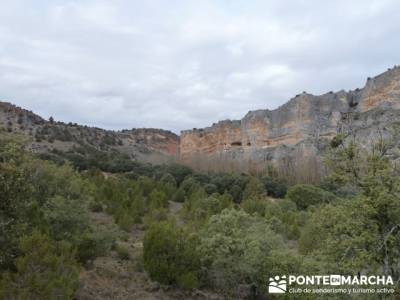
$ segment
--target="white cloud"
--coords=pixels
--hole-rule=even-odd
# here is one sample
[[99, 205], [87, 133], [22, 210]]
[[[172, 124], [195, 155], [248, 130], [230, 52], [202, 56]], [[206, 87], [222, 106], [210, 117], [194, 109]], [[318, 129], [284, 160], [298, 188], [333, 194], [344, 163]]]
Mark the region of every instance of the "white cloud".
[[303, 90], [317, 94], [333, 90], [354, 88], [363, 85], [366, 77], [374, 75], [399, 62], [400, 40], [396, 38], [400, 28], [400, 5], [396, 0], [314, 1], [309, 0], [295, 1], [189, 1], [173, 0], [169, 1], [87, 0], [44, 0], [34, 1], [14, 0], [0, 5], [0, 97], [33, 110], [47, 117], [51, 115], [63, 120], [116, 129], [136, 127], [158, 127], [177, 131], [189, 128], [206, 126], [220, 119], [243, 117], [248, 110], [264, 108], [275, 108]]

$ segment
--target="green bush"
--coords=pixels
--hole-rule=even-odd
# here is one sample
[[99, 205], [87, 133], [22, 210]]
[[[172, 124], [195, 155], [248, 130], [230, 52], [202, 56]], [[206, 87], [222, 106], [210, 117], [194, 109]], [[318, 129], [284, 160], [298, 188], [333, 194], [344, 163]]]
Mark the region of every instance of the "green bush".
[[279, 199], [281, 200], [277, 201], [278, 206], [282, 209], [282, 211], [288, 212], [292, 212], [297, 211], [297, 207], [295, 203], [292, 201], [288, 199]]
[[277, 198], [284, 198], [287, 192], [287, 186], [283, 181], [273, 178], [269, 177], [265, 177], [261, 179], [263, 183], [268, 195]]
[[187, 176], [192, 174], [193, 172], [189, 167], [177, 164], [172, 164], [167, 167], [167, 172], [171, 174], [174, 177], [177, 184], [179, 186], [181, 183]]
[[173, 197], [173, 201], [177, 202], [181, 202], [181, 203], [185, 201], [185, 193], [183, 189], [181, 188], [179, 188], [176, 192]]
[[139, 185], [140, 186], [144, 196], [148, 196], [155, 187], [155, 183], [151, 178], [144, 176], [140, 176], [137, 181]]
[[43, 209], [44, 218], [50, 227], [50, 236], [56, 240], [64, 240], [73, 241], [85, 231], [89, 228], [87, 212], [79, 201], [63, 198], [62, 196], [57, 196], [50, 198], [44, 206]]
[[269, 201], [265, 201], [265, 216], [268, 220], [269, 219], [273, 217], [282, 217], [283, 211], [281, 206], [277, 202], [279, 201], [273, 201], [267, 200]]
[[151, 224], [155, 222], [166, 221], [168, 218], [168, 214], [167, 209], [163, 208], [158, 208], [160, 209], [154, 209], [149, 212], [144, 216], [143, 221], [146, 226], [146, 227], [151, 226]]
[[47, 236], [36, 231], [30, 236], [24, 236], [20, 239], [19, 248], [21, 255], [16, 260], [16, 264], [17, 268], [16, 272], [6, 272], [1, 275], [0, 286], [0, 299], [72, 299], [78, 286], [79, 280], [79, 269], [73, 257], [73, 252], [67, 244], [61, 243], [56, 247]]
[[245, 188], [243, 192], [243, 196], [242, 196], [244, 200], [251, 198], [254, 198], [264, 196], [265, 192], [264, 186], [262, 185], [261, 181], [254, 177], [251, 177]]
[[251, 215], [255, 214], [259, 214], [261, 216], [265, 216], [266, 202], [266, 200], [259, 198], [248, 198], [241, 203], [241, 207], [244, 208], [242, 209]]
[[[34, 206], [37, 207], [37, 205], [32, 198], [33, 191], [33, 186], [29, 184], [28, 175], [22, 170], [18, 169], [15, 165], [7, 163], [0, 163], [0, 220], [0, 270], [4, 269], [13, 268], [14, 263], [13, 259], [18, 251], [18, 238], [26, 232], [26, 224], [36, 219], [30, 212]], [[11, 149], [4, 149], [0, 154], [0, 161], [18, 160], [18, 155]]]
[[230, 187], [229, 192], [232, 197], [234, 202], [239, 203], [241, 202], [242, 198], [242, 191], [243, 191], [241, 187], [237, 185], [234, 185]]
[[165, 185], [170, 185], [174, 187], [176, 187], [176, 181], [174, 177], [169, 173], [166, 173], [161, 177], [160, 182]]
[[128, 249], [124, 246], [120, 244], [117, 244], [115, 249], [119, 258], [119, 259], [124, 260], [129, 260], [130, 256]]
[[267, 261], [271, 251], [275, 249], [281, 251], [285, 248], [282, 238], [272, 231], [265, 218], [251, 216], [242, 210], [224, 209], [221, 214], [212, 216], [208, 221], [200, 236], [200, 245], [199, 250], [201, 255], [203, 267], [206, 273], [205, 276], [206, 283], [213, 287], [234, 298], [238, 298], [236, 288], [242, 285], [247, 285], [254, 284], [258, 287], [265, 286], [265, 280], [270, 274], [268, 269], [264, 268], [264, 263]]
[[232, 186], [237, 186], [239, 187], [241, 191], [243, 191], [246, 185], [249, 180], [249, 177], [235, 174], [216, 174], [214, 175], [213, 175], [210, 182], [218, 187], [218, 191], [221, 195], [222, 194], [226, 191], [231, 191]]
[[215, 194], [211, 195], [219, 199], [221, 210], [225, 209], [226, 208], [231, 208], [233, 204], [233, 200], [231, 195], [226, 191], [225, 192], [225, 193], [221, 195], [219, 194]]
[[180, 189], [183, 189], [185, 193], [185, 195], [188, 195], [200, 187], [200, 184], [192, 177], [187, 177], [181, 184]]
[[217, 186], [213, 184], [206, 184], [204, 187], [204, 188], [208, 195], [210, 195], [217, 192], [218, 190], [217, 191]]
[[[308, 217], [306, 225], [302, 229], [301, 235], [299, 241], [299, 249], [300, 253], [312, 256], [321, 256], [325, 263], [335, 267], [335, 271], [343, 273], [350, 273], [354, 270], [369, 270], [377, 272], [381, 267], [378, 258], [380, 254], [374, 251], [380, 235], [378, 223], [372, 218], [376, 215], [376, 211], [365, 198], [359, 197], [350, 201], [340, 201], [333, 204], [328, 204], [315, 211]], [[392, 244], [388, 243], [388, 246], [393, 245], [392, 251], [393, 255], [390, 263], [394, 264], [398, 263], [398, 248]], [[389, 246], [386, 253], [390, 253]]]
[[[172, 224], [167, 222], [161, 222], [159, 223], [154, 223], [145, 233], [143, 245], [144, 268], [148, 273], [151, 279], [155, 280], [163, 284], [182, 284], [187, 287], [192, 287], [196, 281], [197, 275], [200, 268], [200, 264], [199, 257], [196, 251], [196, 242], [181, 230]], [[192, 275], [181, 276], [192, 273]]]
[[151, 211], [153, 209], [164, 208], [168, 206], [168, 200], [166, 195], [164, 192], [156, 190], [153, 190], [149, 195], [148, 197], [149, 207]]
[[178, 276], [177, 281], [177, 285], [182, 288], [185, 289], [193, 289], [198, 287], [199, 286], [199, 282], [198, 277], [195, 273], [191, 272], [188, 272]]
[[129, 232], [134, 224], [136, 223], [137, 219], [133, 216], [131, 215], [127, 212], [123, 213], [117, 218], [117, 223], [122, 230]]
[[91, 201], [89, 204], [89, 209], [93, 212], [99, 212], [103, 211], [103, 209], [102, 204], [96, 201]]
[[200, 219], [205, 219], [211, 216], [219, 213], [222, 209], [221, 203], [218, 198], [214, 197], [215, 196], [210, 196], [197, 202], [193, 209], [195, 216], [198, 211], [203, 211], [205, 215], [204, 216], [206, 217], [200, 217], [196, 219], [202, 220]]
[[111, 249], [115, 243], [115, 239], [109, 234], [102, 232], [97, 233], [89, 232], [85, 232], [80, 239], [77, 248], [77, 258], [79, 262], [84, 264], [90, 260], [94, 260], [97, 257], [106, 255]]
[[289, 188], [287, 193], [286, 198], [292, 201], [296, 204], [299, 209], [306, 209], [310, 206], [312, 206], [331, 202], [335, 200], [336, 196], [331, 193], [321, 189], [315, 186], [306, 184], [298, 184]]

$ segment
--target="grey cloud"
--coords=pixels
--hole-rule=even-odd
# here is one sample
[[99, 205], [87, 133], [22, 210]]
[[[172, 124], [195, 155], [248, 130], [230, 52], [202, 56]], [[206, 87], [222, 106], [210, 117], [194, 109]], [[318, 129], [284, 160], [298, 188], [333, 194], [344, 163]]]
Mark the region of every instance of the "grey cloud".
[[113, 129], [140, 127], [158, 127], [177, 131], [189, 128], [207, 126], [220, 119], [240, 118], [249, 110], [265, 108], [274, 109], [302, 90], [317, 94], [333, 90], [356, 88], [363, 85], [367, 76], [372, 76], [399, 62], [400, 41], [397, 37], [400, 27], [400, 4], [396, 0], [312, 1], [226, 1], [158, 1], [50, 0], [31, 1], [15, 0], [0, 5], [0, 97], [32, 110], [46, 117], [53, 115], [58, 119]]

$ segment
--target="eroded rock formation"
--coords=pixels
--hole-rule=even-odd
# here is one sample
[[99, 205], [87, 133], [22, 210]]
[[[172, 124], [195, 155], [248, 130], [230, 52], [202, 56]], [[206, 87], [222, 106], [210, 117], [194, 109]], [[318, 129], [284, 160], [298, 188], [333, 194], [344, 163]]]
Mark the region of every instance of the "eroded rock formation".
[[178, 160], [200, 170], [262, 172], [272, 164], [284, 176], [292, 176], [294, 181], [317, 181], [323, 171], [321, 158], [332, 138], [341, 132], [356, 134], [360, 144], [367, 146], [379, 135], [389, 135], [390, 130], [396, 126], [400, 127], [400, 67], [395, 67], [382, 74], [368, 79], [364, 88], [351, 91], [330, 92], [319, 96], [303, 93], [298, 95], [280, 107], [274, 110], [262, 110], [250, 111], [240, 120], [229, 120], [221, 121], [206, 128], [181, 131], [181, 137], [171, 132], [159, 129], [138, 129], [113, 131], [44, 119], [31, 112], [6, 102], [0, 102], [0, 130], [11, 133], [22, 133], [29, 137], [28, 149], [34, 152], [71, 151], [85, 145], [107, 151], [116, 151], [129, 155], [132, 159], [157, 163], [161, 163]]
[[[350, 119], [352, 123], [352, 130], [358, 131], [361, 137], [367, 137], [376, 129], [384, 129], [397, 121], [397, 112], [400, 108], [400, 67], [395, 67], [374, 78], [368, 78], [365, 88], [348, 91], [331, 92], [318, 96], [305, 93], [298, 95], [282, 106], [274, 110], [260, 110], [248, 112], [243, 119], [232, 121], [228, 120], [219, 122], [208, 128], [182, 131], [180, 146], [180, 158], [184, 162], [198, 168], [209, 169], [226, 169], [239, 168], [246, 171], [250, 168], [263, 169], [269, 163], [277, 165], [289, 172], [294, 169], [300, 169], [302, 163], [309, 165], [302, 166], [309, 169], [310, 173], [320, 172], [320, 168], [310, 166], [310, 160], [315, 164], [319, 164], [320, 157], [330, 140], [342, 130], [348, 130]], [[371, 117], [376, 111], [381, 111], [372, 122]]]

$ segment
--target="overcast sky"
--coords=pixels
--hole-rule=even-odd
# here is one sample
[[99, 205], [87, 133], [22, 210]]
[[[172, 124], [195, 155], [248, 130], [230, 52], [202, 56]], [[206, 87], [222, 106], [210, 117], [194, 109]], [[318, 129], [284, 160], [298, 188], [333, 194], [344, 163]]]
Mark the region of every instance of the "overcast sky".
[[56, 120], [76, 122], [111, 129], [146, 127], [164, 128], [177, 132], [195, 127], [203, 127], [222, 119], [240, 119], [250, 110], [270, 108], [274, 109], [302, 91], [318, 94], [343, 89], [351, 89], [364, 86], [367, 76], [374, 76], [400, 62], [400, 0], [291, 1], [243, 0], [232, 1], [204, 0], [199, 1], [155, 0], [138, 1], [132, 0], [75, 0], [13, 0], [0, 3], [0, 100], [6, 100], [33, 111], [47, 118], [52, 115]]

